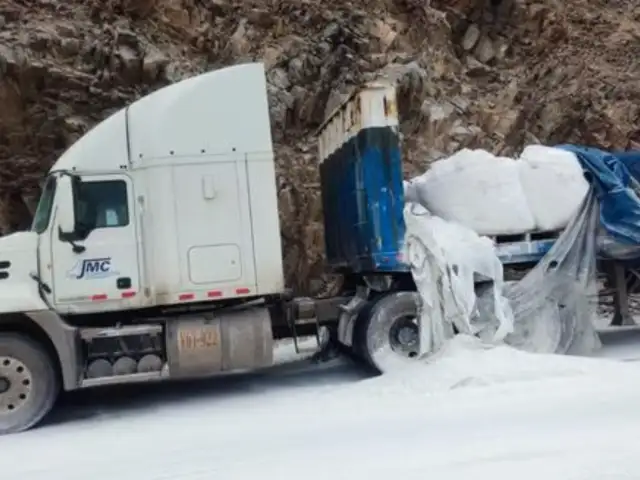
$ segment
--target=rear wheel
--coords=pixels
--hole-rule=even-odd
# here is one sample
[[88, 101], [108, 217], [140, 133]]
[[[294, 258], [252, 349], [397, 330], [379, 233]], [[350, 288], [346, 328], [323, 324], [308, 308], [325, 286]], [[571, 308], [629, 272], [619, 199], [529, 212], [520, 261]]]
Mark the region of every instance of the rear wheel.
[[414, 292], [395, 292], [386, 295], [375, 301], [363, 316], [359, 318], [356, 328], [356, 345], [358, 353], [377, 371], [381, 373], [400, 365], [408, 360], [417, 358], [420, 351], [420, 333], [418, 319], [418, 309], [419, 295]]
[[59, 385], [53, 361], [44, 349], [37, 343], [22, 335], [7, 333], [0, 335], [0, 435], [15, 433], [29, 429], [38, 423], [52, 408], [58, 393]]

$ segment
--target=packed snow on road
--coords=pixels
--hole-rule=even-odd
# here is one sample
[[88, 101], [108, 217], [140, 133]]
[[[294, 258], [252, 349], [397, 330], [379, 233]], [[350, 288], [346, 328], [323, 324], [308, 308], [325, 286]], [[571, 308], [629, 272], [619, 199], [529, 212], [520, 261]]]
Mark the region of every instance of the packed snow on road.
[[[402, 255], [409, 265], [420, 300], [420, 355], [412, 360], [391, 353], [391, 341], [372, 349], [382, 336], [367, 333], [367, 356], [385, 374], [373, 377], [343, 358], [317, 365], [280, 350], [278, 366], [267, 370], [197, 382], [179, 382], [123, 388], [116, 395], [113, 390], [80, 391], [64, 398], [45, 424], [34, 430], [0, 438], [1, 480], [248, 480], [426, 479], [591, 480], [640, 478], [640, 361], [640, 331], [622, 328], [596, 335], [596, 243], [599, 214], [595, 196], [586, 186], [579, 163], [567, 173], [580, 180], [573, 190], [558, 182], [558, 196], [568, 190], [576, 202], [565, 211], [549, 205], [550, 197], [526, 186], [552, 183], [539, 181], [543, 164], [524, 154], [519, 164], [465, 150], [404, 187], [419, 200], [405, 207], [406, 241]], [[503, 268], [514, 255], [493, 242], [489, 235], [564, 227], [547, 252], [536, 252], [535, 265], [521, 281], [509, 280]], [[464, 199], [444, 194], [454, 191], [459, 197], [478, 190], [476, 214], [461, 203]], [[490, 189], [459, 188], [465, 178], [475, 183], [482, 172]], [[513, 190], [521, 177], [534, 202]], [[523, 207], [533, 207], [528, 217], [513, 208], [519, 196]], [[457, 189], [444, 188], [447, 175], [459, 178]], [[514, 215], [513, 222], [497, 214], [509, 207]], [[479, 276], [489, 288], [477, 289]]]
[[636, 439], [640, 426], [640, 363], [632, 362], [640, 352], [640, 335], [627, 332], [621, 345], [603, 348], [595, 358], [525, 353], [506, 346], [486, 346], [474, 337], [459, 336], [449, 341], [434, 359], [373, 378], [365, 377], [360, 370], [339, 359], [317, 367], [301, 362], [280, 366], [273, 371], [195, 383], [148, 385], [125, 390], [117, 396], [86, 392], [64, 400], [48, 424], [26, 433], [0, 438], [2, 479], [57, 480], [116, 479], [120, 480], [291, 479], [463, 479], [474, 478], [509, 479], [613, 479], [640, 478], [640, 444]]

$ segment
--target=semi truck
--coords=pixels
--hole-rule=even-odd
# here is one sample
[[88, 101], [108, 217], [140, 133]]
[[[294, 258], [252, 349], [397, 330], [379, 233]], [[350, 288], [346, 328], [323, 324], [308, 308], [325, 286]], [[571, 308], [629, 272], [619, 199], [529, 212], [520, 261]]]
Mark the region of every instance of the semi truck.
[[[48, 172], [30, 230], [0, 237], [0, 434], [11, 434], [33, 428], [50, 412], [61, 392], [127, 383], [206, 377], [269, 367], [274, 363], [274, 348], [279, 339], [314, 338], [317, 351], [335, 345], [381, 373], [391, 363], [414, 358], [422, 354], [419, 298], [408, 261], [403, 258], [404, 196], [395, 85], [381, 81], [364, 84], [329, 114], [318, 130], [318, 165], [324, 219], [325, 259], [328, 269], [342, 276], [341, 291], [330, 298], [295, 297], [284, 283], [276, 175], [265, 69], [261, 63], [246, 63], [198, 75], [155, 91], [106, 118], [65, 151]], [[559, 233], [539, 232], [495, 238], [496, 252], [506, 269], [530, 268], [550, 250]], [[612, 263], [611, 283], [617, 292], [614, 324], [630, 323], [625, 272], [633, 271], [623, 257]]]
[[312, 335], [322, 344], [321, 331], [331, 331], [329, 337], [379, 371], [386, 355], [415, 358], [419, 348], [418, 306], [410, 271], [400, 255], [404, 235], [402, 174], [395, 86], [377, 81], [360, 87], [326, 118], [318, 133], [318, 163], [323, 204], [327, 266], [345, 277], [341, 293], [323, 300], [295, 296], [285, 287], [275, 168], [265, 70], [261, 63], [246, 63], [198, 75], [160, 89], [123, 108], [94, 127], [62, 154], [47, 174], [31, 228], [0, 238], [0, 435], [32, 429], [49, 413], [61, 392], [113, 384], [204, 377], [268, 367], [274, 362], [274, 344], [278, 339]]

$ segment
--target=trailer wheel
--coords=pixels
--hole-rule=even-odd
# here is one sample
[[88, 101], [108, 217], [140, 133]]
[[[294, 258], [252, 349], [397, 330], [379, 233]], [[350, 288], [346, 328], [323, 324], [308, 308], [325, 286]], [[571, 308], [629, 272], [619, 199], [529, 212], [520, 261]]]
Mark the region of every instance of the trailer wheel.
[[58, 393], [59, 383], [52, 360], [45, 350], [35, 342], [22, 335], [7, 333], [0, 335], [0, 435], [21, 432], [34, 426], [50, 411], [54, 404]]
[[385, 295], [373, 303], [365, 316], [360, 318], [356, 330], [356, 350], [377, 372], [383, 373], [399, 364], [398, 360], [415, 359], [419, 354], [419, 344], [420, 334], [418, 320], [418, 309], [419, 295], [414, 292], [396, 292]]

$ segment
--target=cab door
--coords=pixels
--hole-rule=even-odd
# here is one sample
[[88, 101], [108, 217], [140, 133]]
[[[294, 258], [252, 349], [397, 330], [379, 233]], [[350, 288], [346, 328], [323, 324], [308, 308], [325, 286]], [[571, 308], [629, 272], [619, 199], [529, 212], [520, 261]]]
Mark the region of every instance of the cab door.
[[70, 242], [60, 237], [58, 226], [54, 223], [51, 233], [51, 250], [53, 275], [53, 297], [56, 308], [70, 313], [84, 311], [100, 311], [133, 307], [139, 302], [140, 270], [138, 249], [139, 245], [133, 184], [128, 175], [115, 173], [114, 175], [84, 176], [74, 195], [74, 203], [76, 227], [76, 237]]

